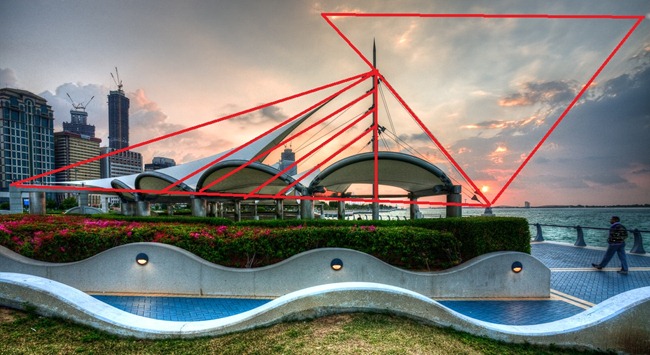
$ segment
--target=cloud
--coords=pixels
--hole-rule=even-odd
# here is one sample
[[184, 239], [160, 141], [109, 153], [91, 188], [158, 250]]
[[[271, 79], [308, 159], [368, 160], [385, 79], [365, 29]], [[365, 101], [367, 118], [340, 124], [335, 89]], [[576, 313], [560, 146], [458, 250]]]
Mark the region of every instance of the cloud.
[[[536, 176], [552, 171], [555, 179], [548, 182], [550, 187], [562, 189], [567, 194], [576, 193], [572, 189], [583, 187], [598, 188], [589, 193], [596, 196], [615, 196], [620, 201], [610, 201], [610, 203], [625, 203], [631, 201], [643, 204], [643, 195], [638, 192], [650, 190], [650, 142], [647, 138], [650, 134], [650, 103], [647, 96], [650, 91], [650, 65], [635, 67], [632, 71], [604, 81], [600, 86], [601, 90], [572, 109], [524, 171], [524, 174]], [[555, 149], [543, 149], [552, 145]]]
[[13, 88], [17, 88], [18, 86], [18, 80], [13, 70], [9, 68], [0, 68], [0, 87], [4, 88], [6, 87]]
[[[574, 195], [583, 196], [585, 189], [598, 188], [590, 192], [589, 199], [610, 198], [620, 193], [620, 201], [609, 201], [613, 203], [638, 202], [641, 194], [634, 195], [633, 191], [650, 190], [650, 139], [650, 101], [646, 99], [650, 88], [650, 65], [634, 67], [626, 73], [602, 81], [598, 87], [590, 89], [591, 95], [582, 99], [579, 105], [575, 106], [551, 134], [540, 149], [518, 176], [514, 185], [525, 186], [524, 195], [554, 189], [548, 196]], [[534, 115], [518, 120], [487, 120], [462, 126], [469, 130], [491, 130], [496, 132], [491, 136], [478, 135], [461, 139], [452, 144], [450, 151], [473, 180], [488, 179], [502, 184], [511, 176], [563, 111], [575, 92], [573, 84], [562, 82], [552, 82], [541, 84], [527, 84], [522, 92], [509, 96], [513, 101], [545, 104]], [[542, 194], [538, 199], [545, 199], [546, 193]]]
[[[271, 105], [256, 111], [246, 114], [234, 117], [228, 120], [231, 122], [239, 125], [240, 129], [250, 130], [251, 126], [257, 126], [271, 123], [276, 124], [284, 121], [289, 118], [283, 111], [282, 107]], [[237, 105], [226, 105], [225, 110], [228, 114], [223, 114], [224, 117], [242, 110]]]
[[606, 173], [594, 174], [583, 176], [583, 180], [587, 182], [591, 182], [595, 183], [599, 185], [615, 185], [625, 183], [627, 183], [627, 180], [618, 175], [607, 172]]
[[[88, 124], [94, 125], [96, 130], [96, 137], [102, 139], [102, 146], [108, 146], [108, 113], [107, 96], [110, 88], [95, 84], [65, 83], [57, 87], [54, 93], [47, 91], [40, 94], [53, 108], [55, 120], [55, 131], [62, 131], [62, 122], [70, 122], [69, 111], [73, 108], [69, 96], [77, 103], [86, 103], [93, 98], [86, 107], [88, 114]], [[172, 158], [178, 164], [212, 155], [233, 147], [234, 143], [227, 139], [225, 135], [216, 133], [217, 127], [207, 126], [134, 149], [142, 154], [145, 163], [150, 162], [153, 157], [160, 156]], [[129, 144], [133, 145], [186, 129], [188, 126], [170, 122], [168, 117], [157, 103], [149, 98], [144, 90], [139, 89], [126, 95], [130, 99], [129, 118]]]
[[408, 134], [400, 134], [399, 136], [399, 140], [406, 142], [410, 144], [415, 143], [431, 143], [431, 138], [424, 132], [420, 132], [422, 133]]
[[272, 120], [273, 121], [277, 122], [281, 122], [288, 118], [282, 111], [282, 109], [276, 106], [268, 106], [259, 111], [262, 118], [267, 119], [267, 118]]
[[509, 125], [507, 121], [497, 120], [491, 120], [489, 121], [485, 121], [461, 126], [461, 129], [502, 129], [508, 126]]
[[38, 95], [45, 98], [54, 111], [55, 124], [54, 131], [62, 131], [62, 122], [70, 122], [71, 119], [69, 113], [73, 107], [68, 94], [76, 104], [82, 103], [86, 106], [85, 110], [88, 114], [87, 124], [94, 125], [96, 130], [95, 135], [107, 144], [108, 133], [107, 129], [108, 125], [107, 100], [106, 99], [109, 89], [101, 85], [94, 84], [72, 83], [65, 83], [60, 85], [56, 88], [54, 93], [46, 91]]
[[[149, 162], [155, 156], [162, 156], [175, 159], [178, 164], [216, 154], [225, 150], [232, 146], [232, 142], [213, 134], [216, 127], [208, 126], [180, 134], [134, 149], [143, 154], [144, 161]], [[169, 122], [168, 117], [160, 108], [157, 103], [149, 99], [144, 90], [140, 89], [128, 94], [130, 101], [129, 128], [131, 145], [181, 131], [189, 127]]]
[[631, 173], [631, 174], [638, 175], [650, 175], [650, 167], [645, 167], [647, 168], [641, 168], [636, 170], [632, 170]]
[[568, 102], [574, 98], [577, 94], [577, 88], [575, 82], [555, 81], [550, 81], [546, 82], [525, 82], [520, 92], [514, 93], [500, 99], [499, 106], [528, 106], [540, 103], [553, 105]]

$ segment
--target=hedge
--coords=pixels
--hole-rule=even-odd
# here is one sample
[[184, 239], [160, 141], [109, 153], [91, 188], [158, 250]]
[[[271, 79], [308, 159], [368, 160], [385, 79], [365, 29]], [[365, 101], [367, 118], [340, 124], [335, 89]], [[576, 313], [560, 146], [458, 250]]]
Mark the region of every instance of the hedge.
[[530, 254], [530, 241], [531, 237], [528, 222], [525, 218], [513, 217], [457, 217], [455, 218], [443, 218], [408, 220], [382, 220], [378, 221], [364, 220], [346, 220], [342, 221], [334, 220], [280, 220], [258, 221], [244, 221], [236, 223], [236, 225], [277, 227], [281, 226], [288, 227], [303, 224], [309, 226], [332, 226], [373, 225], [379, 227], [413, 226], [436, 231], [451, 232], [461, 244], [460, 253], [463, 262], [487, 253], [499, 251], [517, 251]]
[[25, 256], [38, 260], [53, 262], [68, 262], [82, 260], [103, 251], [122, 244], [137, 242], [159, 242], [174, 245], [216, 264], [235, 267], [257, 267], [272, 264], [308, 250], [321, 247], [337, 247], [353, 249], [367, 253], [395, 266], [417, 270], [443, 269], [461, 263], [461, 244], [452, 233], [413, 226], [383, 226], [344, 224], [315, 226], [299, 224], [279, 226], [284, 223], [269, 223], [272, 227], [262, 223], [252, 224], [216, 225], [210, 219], [197, 220], [191, 223], [165, 222], [155, 217], [135, 219], [129, 218], [104, 219], [78, 216], [46, 216], [16, 215], [0, 217], [0, 244]]

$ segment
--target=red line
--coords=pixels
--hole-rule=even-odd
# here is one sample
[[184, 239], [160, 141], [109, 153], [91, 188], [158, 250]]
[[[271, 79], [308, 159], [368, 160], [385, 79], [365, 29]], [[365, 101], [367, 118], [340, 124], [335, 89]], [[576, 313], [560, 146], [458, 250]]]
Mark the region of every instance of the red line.
[[[615, 54], [646, 17], [639, 15], [577, 15], [555, 14], [428, 14], [406, 13], [322, 13], [321, 15], [326, 21], [353, 50], [372, 68], [370, 61], [364, 56], [329, 18], [333, 16], [346, 17], [413, 17], [436, 18], [538, 18], [561, 19], [593, 19], [636, 20], [636, 22], [617, 46], [599, 68], [557, 120], [543, 138], [530, 153], [522, 164], [494, 198], [491, 204], [495, 203], [554, 130], [586, 91]], [[32, 185], [23, 185], [28, 182], [123, 152], [178, 135], [273, 105], [312, 93], [362, 77], [366, 73], [279, 100], [226, 116], [140, 143], [44, 173], [12, 183], [11, 186], [38, 189], [114, 192], [125, 192], [129, 193], [142, 192], [157, 194], [162, 194], [157, 190], [113, 189], [64, 186]], [[487, 201], [485, 197], [463, 170], [405, 102], [382, 76], [387, 86], [432, 140], [476, 191], [481, 196]], [[167, 187], [163, 192], [168, 195], [227, 196], [245, 196], [242, 194], [222, 194], [179, 191], [166, 191], [170, 188], [197, 174], [208, 167], [205, 167]], [[341, 152], [343, 148], [303, 176], [300, 180], [307, 176]], [[375, 138], [374, 147], [376, 153], [378, 149], [378, 127], [375, 123], [372, 128]], [[375, 152], [375, 183], [373, 187], [378, 189], [378, 158]], [[344, 148], [348, 147], [369, 132], [370, 127], [355, 140], [349, 143]], [[428, 203], [420, 200], [417, 204], [432, 204], [457, 205], [454, 203]], [[378, 192], [373, 194], [372, 202], [384, 201], [378, 199]], [[297, 199], [322, 199], [327, 200], [328, 198], [301, 197]], [[373, 72], [375, 82], [380, 74]], [[474, 206], [478, 204], [460, 204], [460, 205]], [[384, 200], [388, 202], [398, 203], [393, 200]], [[375, 102], [374, 113], [378, 110]], [[266, 133], [267, 134], [282, 126], [280, 126]], [[332, 199], [342, 201], [347, 199]], [[416, 203], [408, 201], [404, 203]]]
[[[331, 155], [326, 159], [305, 173], [298, 179], [276, 194], [274, 197], [284, 194], [293, 187], [305, 178], [310, 175], [315, 171], [328, 162], [344, 150], [372, 131], [371, 127], [369, 127], [357, 137]], [[366, 118], [371, 111], [367, 111], [361, 118]]]
[[[357, 103], [371, 94], [368, 92], [363, 95], [357, 98], [338, 109], [334, 111], [328, 115], [295, 134], [284, 140], [274, 147], [260, 154], [250, 161], [257, 161], [260, 156], [266, 155], [296, 138], [329, 119], [335, 115]], [[214, 185], [222, 181], [225, 176], [216, 181], [208, 185], [200, 190], [202, 192]], [[298, 162], [295, 162], [285, 169], [282, 173], [284, 173], [292, 168], [298, 164]], [[234, 173], [243, 169], [248, 165], [243, 164], [234, 170]]]
[[482, 196], [484, 201], [489, 201], [476, 186], [469, 176], [465, 172], [433, 134], [430, 131], [418, 117], [414, 112], [406, 103], [388, 81], [382, 76], [381, 79], [387, 87], [395, 96], [402, 105], [409, 113], [412, 117], [418, 124], [420, 127], [436, 145], [440, 150], [447, 158], [458, 170], [461, 174], [466, 180], [475, 190], [475, 192]]
[[409, 17], [432, 18], [513, 18], [536, 19], [603, 19], [626, 20], [634, 19], [635, 20], [644, 20], [644, 15], [622, 15], [600, 14], [515, 14], [517, 13], [508, 14], [460, 13], [438, 13], [434, 14], [412, 13], [323, 13], [320, 15], [326, 19], [330, 17]]
[[[122, 189], [107, 189], [95, 187], [78, 187], [62, 186], [56, 190], [99, 192], [111, 192], [134, 193], [154, 194], [170, 196], [189, 196], [212, 197], [243, 198], [247, 195], [240, 193], [232, 193], [210, 192], [199, 193], [190, 191], [172, 191], [163, 194], [158, 190]], [[405, 200], [383, 199], [376, 200], [372, 199], [356, 198], [355, 201], [360, 202], [396, 203], [403, 204], [434, 205], [447, 206], [445, 205], [479, 207], [487, 207], [483, 204], [469, 203], [452, 203], [432, 201], [417, 201]], [[317, 201], [321, 200], [332, 201], [351, 201], [350, 197], [305, 196], [273, 195], [273, 199], [294, 200], [312, 200]], [[349, 146], [371, 132], [370, 127], [354, 140], [350, 142]], [[52, 189], [52, 186], [38, 186], [40, 185], [31, 186], [27, 185], [26, 188], [33, 189]], [[249, 198], [269, 199], [269, 195], [256, 194], [258, 195], [251, 195]], [[342, 148], [339, 152], [348, 147], [347, 146]]]
[[[322, 119], [318, 121], [282, 142], [275, 147], [269, 150], [274, 150], [315, 127], [320, 124], [346, 109], [357, 103], [371, 94], [371, 92], [366, 92], [366, 93], [343, 106]], [[250, 193], [255, 193], [257, 192], [279, 177], [287, 172], [311, 155], [315, 150], [312, 150], [306, 155], [296, 161], [258, 187], [257, 189]], [[236, 169], [240, 170], [244, 168], [241, 166]], [[252, 159], [256, 161], [256, 158]], [[267, 154], [265, 153], [259, 155]], [[200, 190], [204, 191], [205, 189]]]
[[325, 20], [339, 35], [357, 54], [370, 68], [374, 69], [373, 65], [372, 64], [359, 50], [342, 32], [325, 14], [321, 14], [322, 16]]
[[379, 81], [378, 79], [379, 73], [375, 67], [375, 72], [373, 76], [373, 136], [374, 140], [373, 142], [374, 164], [373, 170], [374, 175], [373, 186], [373, 198], [378, 201], [379, 197], [379, 183], [378, 168], [379, 162], [378, 155], [379, 147], [378, 143], [379, 137], [378, 112], [378, 87]]
[[[225, 159], [233, 154], [249, 145], [272, 132], [289, 123], [290, 122], [295, 120], [308, 112], [325, 103], [344, 92], [365, 81], [367, 77], [364, 77], [324, 99], [301, 112], [290, 119], [273, 128], [261, 135], [223, 156], [209, 163], [198, 171], [192, 172], [192, 176]], [[247, 167], [258, 159], [251, 159], [239, 167], [203, 187], [200, 191], [204, 191], [228, 178], [237, 172]], [[283, 144], [279, 144], [267, 151], [267, 152], [275, 150]], [[264, 155], [260, 154], [256, 158]], [[300, 134], [304, 133], [304, 131]]]
[[[163, 191], [167, 191], [194, 176], [198, 174], [202, 171], [234, 154], [260, 139], [292, 121], [296, 119], [300, 116], [298, 114], [289, 120], [285, 120], [285, 121], [250, 141], [234, 149], [200, 168], [180, 179], [163, 189]], [[314, 108], [326, 102], [337, 95], [351, 87], [352, 87], [363, 81], [367, 77], [367, 73], [357, 75], [347, 79], [304, 92], [303, 94], [309, 94], [335, 86], [355, 79], [359, 79], [358, 81], [343, 89], [314, 105], [311, 108], [304, 111], [305, 113]], [[259, 109], [267, 107], [276, 103], [283, 102], [298, 97], [297, 94], [289, 97], [259, 106]]]
[[[501, 190], [491, 202], [487, 202], [488, 206], [495, 203], [500, 196], [523, 168], [565, 115], [604, 67], [609, 60], [613, 55], [627, 39], [635, 29], [645, 18], [643, 15], [620, 15], [598, 14], [594, 15], [540, 14], [431, 14], [409, 13], [322, 13], [321, 15], [341, 37], [366, 63], [370, 65], [370, 63], [330, 19], [330, 17], [414, 17], [437, 18], [530, 18], [567, 19], [601, 19], [624, 20], [636, 20], [635, 24], [618, 46], [583, 89], [542, 140], [534, 149], [524, 162]], [[488, 201], [487, 197], [480, 191], [469, 177], [428, 129], [399, 96], [395, 90], [391, 89], [403, 106], [408, 110], [421, 127], [425, 131], [438, 147], [459, 171], [467, 181], [474, 188], [475, 192], [482, 197], [484, 201]], [[390, 83], [386, 84], [390, 88]]]
[[126, 151], [159, 141], [194, 130], [235, 117], [265, 108], [265, 107], [297, 98], [331, 87], [360, 78], [368, 73], [363, 73], [332, 83], [321, 86], [313, 89], [262, 105], [258, 106], [200, 124], [190, 127], [152, 139], [139, 143], [102, 155], [79, 162], [41, 174], [26, 179], [20, 180], [11, 185], [32, 181], [39, 178], [47, 176], [76, 167], [80, 165], [88, 163]]
[[[331, 142], [346, 131], [367, 117], [367, 114], [365, 114], [360, 117], [352, 122], [341, 129], [336, 133], [323, 142], [296, 161], [295, 165], [308, 158], [323, 147]], [[277, 178], [282, 175], [282, 171], [273, 177], [262, 184], [256, 189], [249, 194], [255, 194]], [[248, 195], [244, 198], [246, 198], [250, 195]], [[284, 170], [288, 170], [288, 168]]]
[[555, 122], [549, 130], [526, 158], [520, 167], [515, 172], [502, 188], [492, 201], [493, 205], [501, 195], [510, 185], [539, 149], [550, 135], [582, 96], [600, 73], [631, 35], [635, 29], [639, 26], [643, 19], [641, 18], [636, 21], [635, 23], [623, 38], [608, 56], [589, 80]]

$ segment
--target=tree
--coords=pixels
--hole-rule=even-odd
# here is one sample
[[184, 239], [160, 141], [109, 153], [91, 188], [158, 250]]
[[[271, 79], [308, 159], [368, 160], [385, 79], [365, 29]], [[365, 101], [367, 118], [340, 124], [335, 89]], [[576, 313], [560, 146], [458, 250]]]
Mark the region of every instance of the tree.
[[61, 209], [64, 210], [64, 211], [74, 207], [78, 206], [78, 203], [76, 197], [72, 196], [73, 197], [69, 197], [63, 200], [60, 205]]
[[47, 210], [51, 210], [56, 209], [57, 205], [56, 201], [52, 199], [47, 199], [46, 202], [46, 208]]

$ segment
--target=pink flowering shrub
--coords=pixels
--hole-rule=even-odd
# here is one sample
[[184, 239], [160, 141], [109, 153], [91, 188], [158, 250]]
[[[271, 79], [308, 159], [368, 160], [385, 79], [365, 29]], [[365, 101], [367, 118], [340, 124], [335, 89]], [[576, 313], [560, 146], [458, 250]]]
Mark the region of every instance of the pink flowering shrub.
[[184, 249], [210, 262], [230, 267], [258, 267], [275, 263], [307, 250], [324, 247], [337, 247], [355, 249], [372, 255], [393, 265], [411, 269], [440, 269], [460, 263], [459, 248], [460, 243], [449, 233], [408, 226], [389, 227], [363, 226], [278, 226], [272, 227], [261, 225], [213, 225], [206, 223], [188, 223], [140, 220], [101, 219], [79, 216], [53, 216], [9, 215], [0, 217], [0, 245], [30, 258], [51, 262], [69, 262], [82, 260], [119, 245], [137, 242], [154, 242], [170, 244]]

